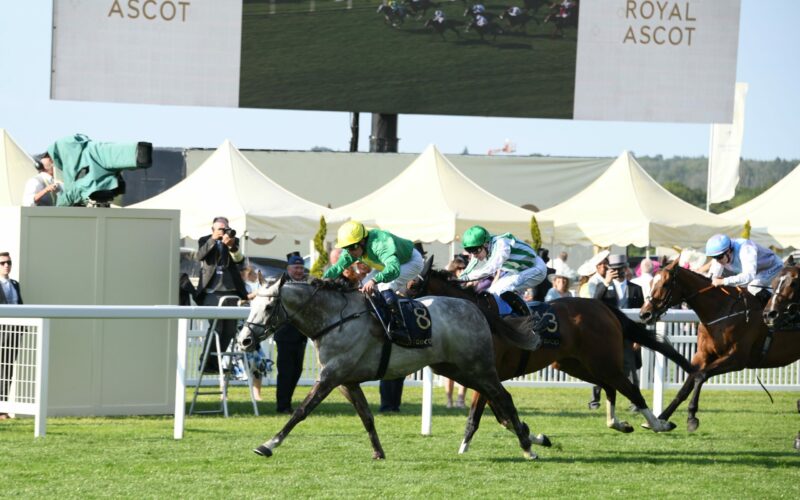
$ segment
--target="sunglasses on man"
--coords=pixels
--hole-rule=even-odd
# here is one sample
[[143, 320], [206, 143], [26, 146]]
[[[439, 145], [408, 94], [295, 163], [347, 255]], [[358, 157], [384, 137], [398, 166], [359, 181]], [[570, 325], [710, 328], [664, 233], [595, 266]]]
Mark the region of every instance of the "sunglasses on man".
[[12, 261], [10, 260], [6, 260], [4, 261], [0, 261], [0, 266], [4, 265], [8, 265], [10, 266], [12, 265]]

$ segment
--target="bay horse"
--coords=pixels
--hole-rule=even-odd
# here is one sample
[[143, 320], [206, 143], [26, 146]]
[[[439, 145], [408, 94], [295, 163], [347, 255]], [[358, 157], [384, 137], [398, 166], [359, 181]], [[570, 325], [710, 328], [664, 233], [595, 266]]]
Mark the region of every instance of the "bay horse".
[[461, 36], [457, 28], [466, 24], [462, 21], [446, 19], [440, 22], [429, 19], [424, 25], [425, 28], [430, 28], [442, 38], [442, 40], [446, 40], [444, 33], [447, 31], [453, 31], [459, 39]]
[[[659, 432], [672, 430], [674, 425], [656, 419], [649, 409], [640, 391], [625, 375], [623, 369], [623, 329], [621, 321], [633, 322], [619, 310], [614, 311], [599, 300], [569, 297], [550, 302], [556, 313], [561, 333], [561, 342], [557, 348], [544, 347], [531, 351], [511, 344], [505, 340], [502, 332], [517, 327], [490, 313], [488, 317], [493, 333], [495, 362], [500, 380], [506, 380], [543, 369], [550, 365], [571, 375], [603, 388], [607, 398], [607, 427], [625, 433], [633, 432], [633, 428], [628, 422], [618, 420], [615, 412], [616, 392], [620, 392], [639, 408], [652, 430]], [[426, 262], [421, 275], [409, 282], [407, 294], [412, 297], [426, 295], [456, 297], [474, 303], [479, 299], [472, 289], [461, 288], [463, 282], [454, 279], [449, 272], [430, 269], [430, 262]], [[476, 391], [473, 397], [461, 450], [465, 452], [478, 428], [487, 400], [494, 409], [492, 398]], [[638, 329], [624, 329], [636, 332], [636, 342], [663, 353], [686, 368], [690, 368], [687, 360], [670, 347], [660, 344], [643, 326]]]
[[784, 324], [796, 323], [800, 322], [800, 267], [796, 266], [786, 266], [781, 271], [772, 281], [771, 286], [774, 292], [764, 308], [763, 318], [768, 327], [774, 328]]
[[531, 19], [535, 20], [532, 15], [524, 11], [517, 15], [511, 15], [511, 6], [502, 12], [498, 17], [505, 20], [508, 24], [509, 28], [513, 28], [516, 27], [520, 28], [520, 31], [527, 32], [527, 24]]
[[693, 390], [693, 395], [688, 407], [687, 430], [693, 433], [699, 426], [697, 415], [700, 391], [705, 381], [716, 375], [737, 371], [747, 368], [769, 368], [785, 366], [800, 359], [800, 331], [775, 331], [770, 334], [768, 327], [762, 320], [762, 307], [758, 299], [745, 290], [734, 287], [713, 287], [709, 278], [680, 267], [677, 260], [658, 271], [652, 282], [649, 299], [640, 310], [640, 318], [647, 323], [653, 323], [670, 308], [685, 302], [695, 311], [701, 323], [697, 336], [697, 351], [691, 361], [696, 370], [690, 374], [674, 399], [658, 418], [667, 420]]
[[[519, 417], [511, 396], [502, 385], [496, 371], [492, 351], [492, 336], [482, 312], [472, 303], [444, 297], [427, 298], [421, 301], [428, 309], [429, 317], [421, 316], [430, 325], [432, 346], [420, 349], [410, 349], [393, 346], [388, 361], [382, 355], [386, 344], [383, 326], [370, 313], [370, 306], [362, 293], [336, 283], [318, 280], [308, 283], [287, 282], [285, 276], [270, 286], [262, 286], [251, 303], [250, 314], [236, 340], [243, 350], [252, 350], [282, 325], [290, 323], [314, 342], [321, 367], [319, 379], [285, 425], [275, 436], [252, 451], [268, 458], [296, 425], [307, 417], [320, 402], [337, 386], [355, 408], [370, 438], [374, 459], [385, 459], [385, 454], [375, 429], [374, 420], [359, 383], [377, 378], [397, 379], [429, 365], [434, 372], [455, 380], [464, 386], [489, 394], [504, 424], [516, 434], [526, 459], [535, 459], [528, 427]], [[518, 335], [508, 341], [530, 346], [532, 339]]]

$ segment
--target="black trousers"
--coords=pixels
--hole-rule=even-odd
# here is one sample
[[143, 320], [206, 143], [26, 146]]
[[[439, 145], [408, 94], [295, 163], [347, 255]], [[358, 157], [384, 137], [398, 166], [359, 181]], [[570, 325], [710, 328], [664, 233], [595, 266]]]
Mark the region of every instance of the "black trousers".
[[[237, 331], [237, 321], [234, 319], [221, 320], [217, 320], [215, 329], [219, 337], [220, 343], [220, 348], [224, 353], [236, 335]], [[221, 297], [226, 296], [235, 295], [235, 292], [215, 292], [204, 295], [202, 306], [218, 306]], [[206, 371], [215, 372], [218, 370], [217, 360], [216, 356], [209, 356], [205, 367]], [[232, 298], [226, 302], [225, 306], [232, 306], [236, 305]], [[212, 344], [211, 348], [211, 352], [216, 352], [216, 346]], [[208, 342], [209, 336], [206, 336], [206, 342]]]
[[13, 373], [13, 367], [17, 357], [21, 333], [17, 332], [4, 331], [0, 333], [0, 400], [7, 401]]
[[276, 341], [277, 353], [277, 364], [276, 409], [279, 412], [292, 409], [292, 397], [303, 370], [303, 365], [306, 346], [306, 339], [299, 341]]
[[384, 412], [389, 411], [398, 412], [400, 407], [405, 377], [389, 380], [381, 380], [379, 385], [381, 401], [379, 411]]

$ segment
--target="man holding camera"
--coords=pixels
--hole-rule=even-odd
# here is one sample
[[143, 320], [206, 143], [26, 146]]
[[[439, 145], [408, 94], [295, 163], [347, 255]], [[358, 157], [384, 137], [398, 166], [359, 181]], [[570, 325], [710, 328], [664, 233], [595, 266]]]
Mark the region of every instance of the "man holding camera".
[[[198, 284], [197, 303], [206, 306], [219, 306], [221, 297], [234, 295], [241, 299], [246, 299], [247, 292], [237, 265], [243, 261], [244, 257], [239, 248], [239, 241], [234, 230], [229, 227], [228, 219], [224, 217], [216, 217], [213, 221], [211, 234], [200, 238], [198, 242], [198, 251], [196, 257], [201, 264], [200, 276]], [[236, 333], [236, 320], [218, 320], [216, 330], [219, 336], [221, 349], [226, 350]], [[216, 357], [209, 357], [205, 370], [210, 371], [217, 371]], [[236, 306], [236, 301], [230, 300], [223, 305]]]

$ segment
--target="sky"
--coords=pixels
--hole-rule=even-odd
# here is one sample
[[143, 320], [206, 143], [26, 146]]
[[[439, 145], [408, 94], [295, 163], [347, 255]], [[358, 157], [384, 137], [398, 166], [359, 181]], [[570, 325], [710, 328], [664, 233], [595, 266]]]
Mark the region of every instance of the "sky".
[[[31, 155], [42, 151], [57, 138], [81, 132], [96, 140], [125, 142], [148, 141], [158, 147], [215, 148], [228, 138], [240, 149], [307, 150], [317, 146], [346, 151], [350, 141], [349, 113], [142, 105], [50, 100], [50, 73], [52, 4], [50, 0], [10, 0], [0, 5], [0, 125]], [[398, 123], [399, 151], [417, 153], [433, 142], [445, 154], [461, 153], [466, 147], [471, 154], [485, 154], [488, 150], [502, 147], [506, 139], [516, 144], [516, 155], [538, 154], [558, 156], [615, 156], [627, 149], [638, 155], [707, 156], [710, 126], [703, 124], [681, 124], [417, 115], [400, 115]], [[800, 0], [742, 0], [736, 81], [748, 83], [742, 157], [750, 159], [800, 159], [800, 140], [798, 122], [800, 107]], [[371, 114], [360, 113], [359, 151], [368, 151]]]

